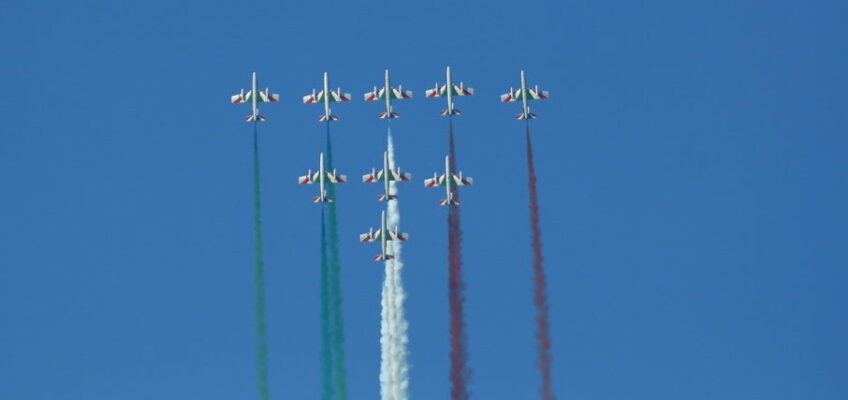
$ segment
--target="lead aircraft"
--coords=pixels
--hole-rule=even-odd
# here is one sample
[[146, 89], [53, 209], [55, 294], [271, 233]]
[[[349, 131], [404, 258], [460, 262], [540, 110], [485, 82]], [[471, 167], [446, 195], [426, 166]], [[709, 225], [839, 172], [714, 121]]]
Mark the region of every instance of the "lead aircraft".
[[350, 101], [352, 96], [348, 93], [342, 93], [340, 87], [335, 91], [331, 91], [329, 88], [329, 81], [328, 74], [326, 71], [323, 76], [323, 90], [317, 93], [315, 89], [313, 89], [312, 93], [303, 96], [303, 103], [308, 104], [323, 102], [324, 106], [324, 113], [318, 117], [318, 121], [334, 121], [340, 118], [336, 115], [332, 115], [329, 103], [339, 101]]
[[364, 93], [364, 100], [366, 101], [385, 100], [386, 111], [378, 114], [378, 118], [387, 119], [396, 118], [400, 116], [399, 114], [393, 111], [391, 100], [394, 99], [407, 99], [412, 98], [412, 92], [408, 90], [403, 90], [401, 84], [396, 88], [391, 87], [389, 69], [385, 70], [384, 86], [381, 88], [374, 87], [373, 91]]
[[457, 206], [459, 205], [459, 201], [455, 199], [451, 190], [451, 185], [461, 186], [466, 185], [471, 185], [473, 182], [473, 178], [469, 177], [463, 177], [461, 172], [458, 174], [452, 174], [450, 167], [450, 156], [445, 156], [445, 174], [437, 176], [435, 172], [432, 178], [425, 179], [424, 184], [427, 187], [445, 186], [446, 190], [446, 198], [439, 201], [439, 204], [444, 206], [449, 204]]
[[546, 99], [550, 96], [548, 91], [539, 90], [538, 85], [533, 88], [528, 88], [526, 82], [525, 73], [522, 69], [520, 72], [520, 81], [521, 87], [517, 90], [513, 90], [511, 87], [509, 92], [501, 95], [499, 99], [503, 102], [513, 102], [518, 100], [522, 101], [523, 112], [517, 115], [515, 118], [529, 120], [538, 116], [530, 111], [528, 100]]
[[319, 183], [319, 196], [313, 197], [312, 201], [316, 203], [331, 202], [335, 201], [334, 197], [327, 196], [325, 186], [328, 183], [332, 184], [339, 183], [344, 183], [348, 180], [346, 176], [337, 174], [335, 169], [331, 172], [325, 170], [324, 157], [323, 152], [319, 156], [319, 170], [313, 173], [310, 168], [307, 174], [298, 178], [298, 184], [308, 184]]
[[460, 115], [461, 111], [454, 108], [452, 97], [455, 96], [471, 96], [474, 92], [474, 88], [465, 87], [461, 81], [459, 85], [453, 84], [451, 78], [451, 70], [449, 66], [446, 69], [446, 83], [440, 87], [437, 82], [433, 89], [429, 89], [425, 91], [425, 96], [429, 98], [445, 96], [447, 100], [447, 109], [442, 110], [440, 114], [444, 116]]
[[389, 193], [389, 182], [394, 181], [410, 181], [412, 176], [410, 173], [401, 172], [400, 168], [398, 167], [394, 170], [389, 169], [388, 157], [388, 153], [384, 151], [384, 169], [377, 171], [373, 168], [371, 173], [362, 176], [362, 182], [370, 183], [382, 181], [384, 184], [384, 194], [377, 196], [378, 201], [388, 201], [397, 199], [399, 197]]
[[379, 240], [381, 241], [381, 254], [375, 255], [374, 260], [379, 261], [394, 259], [395, 256], [387, 253], [387, 242], [393, 240], [408, 241], [408, 234], [398, 232], [397, 227], [393, 230], [387, 229], [385, 210], [381, 215], [381, 228], [375, 232], [372, 227], [369, 232], [361, 234], [359, 237], [361, 242], [373, 242]]
[[268, 118], [259, 114], [258, 103], [261, 102], [279, 102], [279, 95], [274, 93], [270, 93], [268, 87], [264, 92], [258, 90], [257, 77], [256, 72], [252, 72], [252, 83], [251, 90], [245, 92], [243, 88], [239, 93], [237, 93], [231, 96], [231, 103], [245, 103], [250, 102], [252, 109], [251, 115], [245, 117], [246, 121], [264, 121]]

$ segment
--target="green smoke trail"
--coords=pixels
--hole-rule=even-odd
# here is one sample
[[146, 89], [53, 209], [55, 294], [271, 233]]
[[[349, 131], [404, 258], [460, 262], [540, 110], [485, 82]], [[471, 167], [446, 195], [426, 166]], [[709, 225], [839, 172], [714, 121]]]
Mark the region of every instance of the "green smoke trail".
[[264, 267], [262, 237], [261, 202], [258, 132], [256, 124], [254, 122], [253, 142], [254, 192], [254, 256], [255, 260], [254, 279], [256, 298], [255, 311], [257, 342], [256, 362], [258, 375], [257, 386], [261, 399], [266, 400], [270, 399], [267, 377], [268, 363], [268, 350], [266, 338], [266, 330], [264, 280]]
[[[342, 315], [342, 304], [340, 276], [340, 263], [338, 247], [338, 230], [336, 202], [327, 203], [327, 245], [329, 264], [330, 307], [332, 356], [333, 364], [333, 387], [336, 400], [347, 400], [344, 344], [344, 329]], [[330, 126], [328, 121], [326, 141], [327, 145], [326, 152], [328, 170], [334, 169], [330, 131]], [[335, 185], [329, 185], [327, 191], [329, 196], [335, 198]]]
[[327, 239], [325, 217], [325, 208], [322, 202], [321, 223], [321, 264], [320, 268], [321, 290], [321, 332], [322, 336], [321, 351], [321, 379], [322, 385], [321, 400], [332, 400], [333, 396], [332, 373], [333, 375], [333, 362], [331, 342], [331, 337], [330, 304], [332, 301], [330, 293], [329, 280], [329, 264], [327, 246]]

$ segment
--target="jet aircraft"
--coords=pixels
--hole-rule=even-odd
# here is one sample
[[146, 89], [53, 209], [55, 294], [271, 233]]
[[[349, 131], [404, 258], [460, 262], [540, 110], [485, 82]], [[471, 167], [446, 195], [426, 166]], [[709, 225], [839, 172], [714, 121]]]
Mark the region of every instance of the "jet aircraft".
[[327, 184], [344, 183], [348, 180], [346, 176], [337, 174], [335, 169], [331, 172], [325, 170], [324, 157], [323, 152], [319, 156], [319, 170], [313, 173], [310, 168], [307, 174], [298, 178], [298, 184], [308, 184], [319, 183], [319, 196], [313, 197], [312, 201], [316, 203], [323, 202], [335, 202], [334, 198], [327, 195], [325, 185]]
[[315, 89], [313, 89], [312, 93], [303, 96], [303, 103], [308, 104], [323, 102], [324, 106], [324, 113], [318, 117], [318, 121], [334, 121], [339, 119], [339, 117], [332, 114], [329, 103], [339, 101], [350, 101], [352, 96], [348, 93], [342, 93], [340, 87], [335, 91], [331, 91], [329, 88], [329, 81], [328, 74], [326, 71], [323, 76], [323, 90], [317, 93]]
[[536, 114], [530, 112], [528, 100], [547, 99], [549, 96], [549, 92], [540, 90], [536, 84], [535, 88], [528, 88], [526, 82], [525, 73], [522, 69], [520, 72], [520, 89], [514, 91], [511, 87], [509, 92], [501, 95], [500, 98], [502, 102], [513, 102], [518, 100], [522, 100], [522, 106], [523, 112], [515, 116], [518, 119], [528, 119], [537, 118]]
[[385, 211], [381, 215], [381, 228], [376, 231], [369, 229], [369, 232], [361, 234], [359, 238], [361, 242], [373, 242], [379, 240], [381, 241], [381, 254], [375, 255], [374, 260], [379, 261], [394, 259], [395, 255], [388, 254], [387, 249], [387, 242], [393, 240], [408, 241], [408, 234], [398, 232], [397, 227], [393, 230], [388, 230], [387, 225]]
[[362, 176], [362, 182], [370, 183], [382, 181], [384, 184], [384, 194], [377, 196], [378, 201], [388, 201], [397, 199], [397, 196], [389, 194], [389, 182], [394, 181], [407, 181], [411, 180], [411, 174], [402, 172], [399, 167], [394, 170], [389, 169], [388, 157], [388, 153], [384, 151], [383, 164], [383, 169], [378, 171], [373, 168], [371, 173]]
[[439, 205], [459, 205], [459, 201], [455, 199], [451, 190], [451, 185], [461, 186], [466, 185], [471, 185], [473, 182], [473, 178], [469, 177], [463, 177], [461, 171], [457, 174], [451, 173], [450, 162], [450, 156], [445, 156], [445, 174], [437, 176], [435, 172], [432, 178], [425, 179], [424, 184], [427, 187], [445, 186], [446, 190], [446, 198], [439, 201]]
[[449, 116], [462, 114], [460, 110], [454, 108], [453, 99], [452, 101], [453, 96], [471, 96], [474, 92], [474, 88], [465, 87], [461, 81], [459, 85], [452, 84], [451, 71], [449, 65], [446, 69], [446, 84], [441, 86], [436, 83], [434, 88], [425, 91], [425, 96], [429, 98], [436, 97], [446, 96], [447, 100], [447, 109], [441, 111], [440, 114]]
[[258, 103], [261, 102], [279, 102], [279, 95], [274, 93], [270, 93], [268, 88], [264, 91], [258, 91], [257, 76], [256, 72], [252, 72], [252, 83], [251, 90], [245, 92], [243, 88], [239, 93], [237, 93], [231, 96], [231, 103], [244, 103], [251, 102], [252, 114], [245, 117], [245, 121], [264, 121], [268, 118], [259, 114]]
[[412, 92], [407, 90], [403, 90], [401, 84], [396, 88], [391, 87], [389, 69], [385, 70], [384, 86], [381, 88], [374, 87], [373, 91], [364, 93], [364, 101], [386, 100], [385, 101], [386, 110], [378, 115], [379, 118], [387, 119], [396, 118], [400, 116], [399, 114], [393, 111], [391, 100], [394, 99], [408, 99], [412, 97]]

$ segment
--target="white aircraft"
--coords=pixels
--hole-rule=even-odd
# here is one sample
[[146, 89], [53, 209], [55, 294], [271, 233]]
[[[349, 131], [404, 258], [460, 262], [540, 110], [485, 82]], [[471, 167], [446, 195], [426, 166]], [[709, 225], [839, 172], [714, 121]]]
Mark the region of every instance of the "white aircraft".
[[425, 95], [427, 98], [446, 96], [447, 100], [447, 109], [441, 111], [440, 115], [446, 115], [450, 116], [455, 115], [460, 115], [461, 111], [454, 108], [452, 97], [455, 96], [471, 96], [474, 92], [473, 88], [464, 87], [462, 82], [458, 85], [452, 84], [450, 67], [448, 66], [446, 70], [446, 84], [441, 86], [436, 83], [434, 88], [426, 90]]
[[402, 172], [399, 167], [394, 170], [389, 169], [388, 157], [388, 153], [384, 151], [384, 158], [383, 156], [384, 165], [383, 169], [379, 171], [372, 169], [371, 173], [362, 176], [362, 181], [368, 183], [383, 181], [385, 193], [377, 197], [378, 201], [388, 201], [397, 199], [397, 196], [389, 194], [389, 181], [407, 181], [411, 180], [411, 174]]
[[458, 174], [452, 174], [450, 167], [450, 156], [445, 156], [445, 174], [437, 176], [435, 172], [433, 178], [425, 179], [424, 184], [427, 187], [445, 186], [447, 195], [445, 199], [439, 201], [439, 205], [459, 205], [459, 201], [455, 199], [451, 190], [451, 184], [458, 186], [469, 185], [473, 184], [473, 178], [469, 177], [463, 177], [461, 172]]
[[387, 253], [387, 241], [395, 240], [406, 241], [408, 240], [408, 234], [398, 232], [397, 227], [393, 230], [387, 229], [385, 210], [381, 216], [381, 228], [375, 232], [372, 227], [369, 232], [361, 234], [359, 238], [361, 242], [373, 242], [379, 240], [381, 241], [381, 254], [377, 255], [373, 258], [377, 261], [391, 260], [396, 257]]
[[513, 102], [518, 100], [522, 101], [523, 112], [516, 116], [517, 119], [530, 119], [535, 118], [538, 116], [530, 112], [528, 100], [542, 99], [546, 99], [550, 96], [548, 91], [540, 91], [537, 84], [534, 89], [528, 89], [526, 83], [525, 72], [521, 69], [520, 76], [520, 80], [521, 86], [519, 90], [513, 90], [511, 87], [509, 92], [500, 96], [501, 102]]
[[319, 195], [312, 199], [314, 203], [325, 202], [332, 202], [335, 200], [333, 197], [327, 196], [325, 186], [328, 183], [334, 184], [337, 183], [344, 183], [348, 180], [346, 176], [337, 174], [335, 169], [331, 172], [325, 170], [324, 157], [322, 152], [319, 157], [319, 170], [313, 173], [310, 168], [307, 173], [308, 174], [298, 178], [298, 183], [303, 184], [308, 184], [319, 183]]
[[243, 103], [250, 102], [252, 107], [252, 114], [245, 117], [246, 121], [264, 121], [268, 118], [259, 114], [259, 110], [257, 104], [259, 102], [279, 102], [279, 95], [274, 93], [270, 93], [268, 87], [264, 92], [258, 90], [257, 80], [257, 76], [256, 72], [252, 72], [252, 89], [245, 93], [244, 88], [238, 93], [231, 96], [231, 103]]
[[385, 119], [396, 118], [400, 116], [398, 113], [394, 112], [391, 103], [391, 99], [408, 99], [412, 97], [412, 92], [407, 90], [403, 90], [401, 85], [396, 88], [391, 87], [389, 70], [385, 70], [385, 74], [384, 87], [380, 88], [374, 87], [373, 91], [364, 94], [364, 101], [385, 100], [386, 111], [378, 114], [378, 117]]
[[318, 117], [318, 121], [331, 121], [338, 120], [339, 117], [331, 114], [329, 103], [339, 101], [350, 101], [352, 96], [348, 93], [342, 93], [340, 87], [335, 91], [331, 91], [329, 88], [329, 81], [328, 74], [326, 71], [323, 76], [323, 90], [316, 93], [315, 89], [313, 89], [312, 93], [308, 94], [303, 97], [303, 103], [308, 104], [322, 102], [324, 103], [324, 114]]

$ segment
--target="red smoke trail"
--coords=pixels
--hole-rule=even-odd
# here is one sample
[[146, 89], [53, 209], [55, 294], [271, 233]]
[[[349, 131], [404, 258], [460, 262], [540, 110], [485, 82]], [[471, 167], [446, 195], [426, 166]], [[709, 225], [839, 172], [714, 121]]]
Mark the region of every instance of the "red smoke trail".
[[[471, 375], [467, 363], [467, 357], [464, 312], [464, 294], [465, 286], [462, 279], [462, 256], [461, 252], [462, 232], [460, 226], [460, 215], [458, 206], [449, 204], [448, 223], [449, 281], [450, 337], [451, 350], [450, 355], [451, 362], [450, 375], [452, 400], [467, 400], [470, 396], [466, 385]], [[449, 123], [449, 153], [451, 174], [456, 172], [456, 162], [452, 124]], [[451, 187], [453, 198], [459, 201], [459, 194], [455, 185]]]
[[549, 332], [549, 324], [546, 288], [547, 284], [543, 264], [539, 211], [535, 170], [529, 126], [529, 122], [526, 128], [526, 147], [527, 155], [530, 221], [532, 237], [534, 283], [534, 302], [537, 313], [536, 317], [537, 329], [536, 334], [538, 345], [538, 357], [537, 366], [540, 371], [542, 380], [539, 392], [543, 400], [556, 400], [552, 391], [551, 366], [552, 357], [550, 353], [551, 343]]

